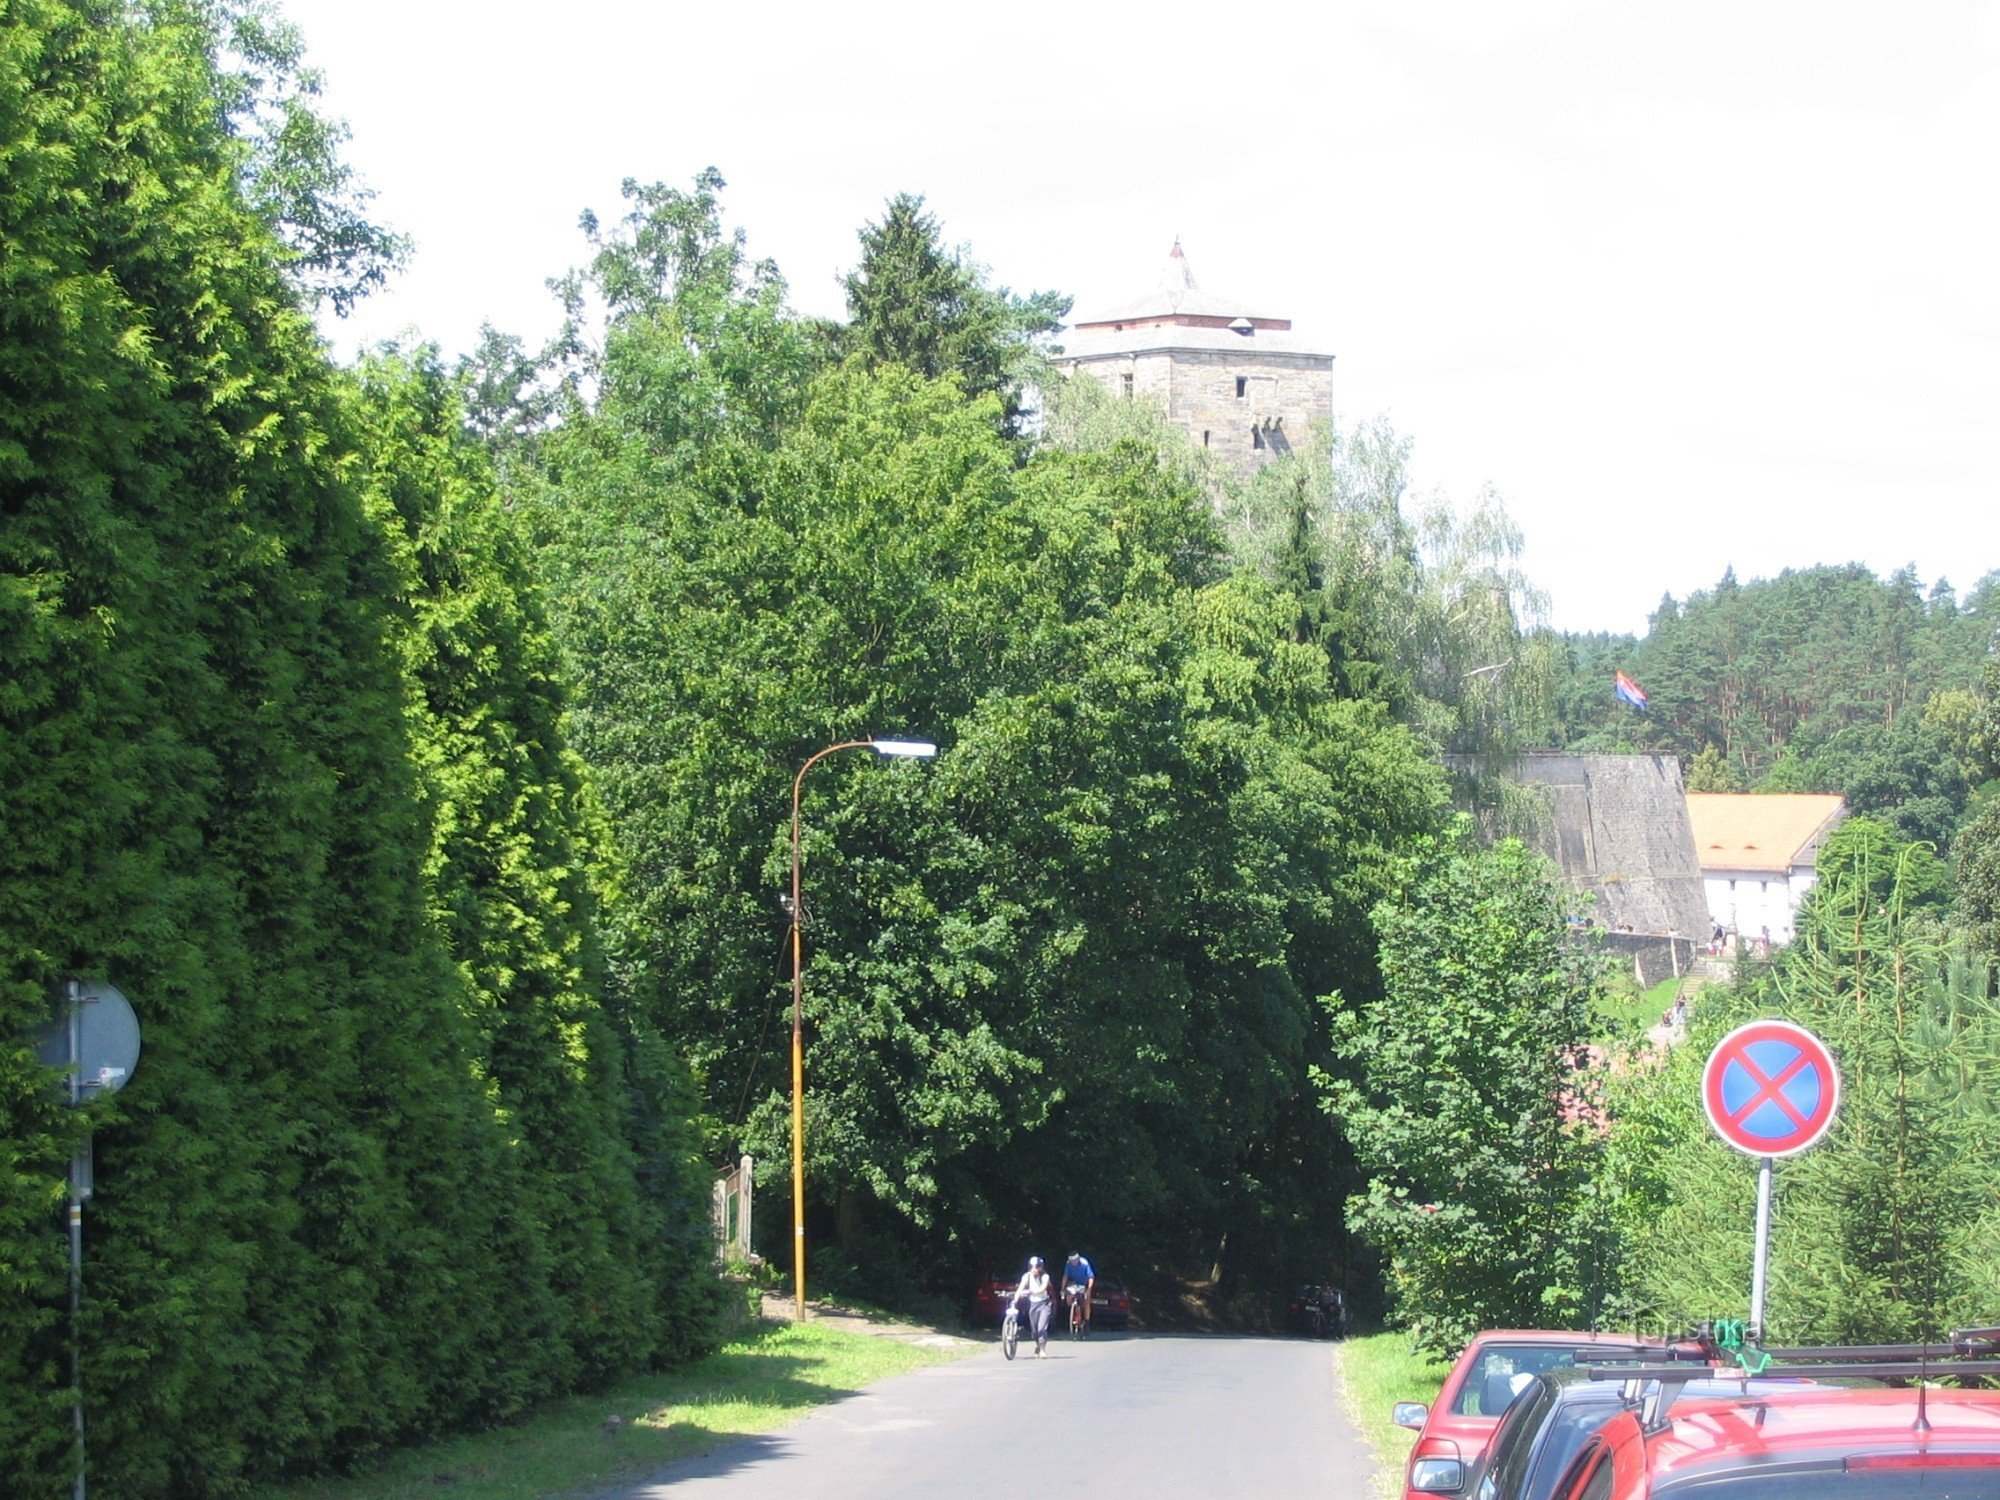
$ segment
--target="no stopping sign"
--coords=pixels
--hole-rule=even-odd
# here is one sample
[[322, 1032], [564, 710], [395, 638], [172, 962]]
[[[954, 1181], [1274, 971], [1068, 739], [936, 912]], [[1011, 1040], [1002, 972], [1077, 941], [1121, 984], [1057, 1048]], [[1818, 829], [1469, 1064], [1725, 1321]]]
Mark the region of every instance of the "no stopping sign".
[[1803, 1028], [1783, 1020], [1760, 1020], [1735, 1029], [1719, 1042], [1704, 1068], [1702, 1087], [1703, 1104], [1712, 1126], [1725, 1142], [1747, 1154], [1760, 1157], [1790, 1156], [1808, 1148], [1821, 1139], [1833, 1121], [1840, 1093], [1839, 1072], [1825, 1044]]

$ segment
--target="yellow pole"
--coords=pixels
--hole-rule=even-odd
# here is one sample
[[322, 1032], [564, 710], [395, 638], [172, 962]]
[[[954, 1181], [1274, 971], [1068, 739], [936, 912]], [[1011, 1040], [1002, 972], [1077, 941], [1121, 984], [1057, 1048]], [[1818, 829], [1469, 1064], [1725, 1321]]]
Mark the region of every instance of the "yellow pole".
[[793, 922], [793, 958], [794, 1022], [792, 1034], [792, 1071], [794, 1251], [796, 1292], [796, 1317], [802, 1322], [805, 1317], [804, 1138], [801, 943], [797, 903], [797, 884], [795, 863]]
[[794, 1245], [796, 1318], [803, 1323], [806, 1313], [804, 1198], [805, 1194], [802, 1001], [802, 896], [800, 808], [803, 781], [812, 764], [841, 749], [872, 747], [872, 740], [858, 740], [832, 745], [808, 758], [795, 777], [792, 828], [792, 913], [793, 998], [792, 1071]]

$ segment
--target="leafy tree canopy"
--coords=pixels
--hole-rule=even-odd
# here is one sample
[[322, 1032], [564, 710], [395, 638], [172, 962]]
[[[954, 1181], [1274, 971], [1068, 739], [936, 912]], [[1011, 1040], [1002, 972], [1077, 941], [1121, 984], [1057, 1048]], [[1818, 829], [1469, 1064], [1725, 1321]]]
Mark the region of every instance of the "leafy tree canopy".
[[245, 199], [275, 232], [288, 277], [310, 304], [328, 303], [342, 316], [408, 261], [410, 241], [368, 217], [373, 197], [341, 154], [350, 134], [344, 122], [324, 114], [317, 104], [325, 82], [318, 71], [305, 66], [303, 35], [266, 0], [143, 0], [138, 10], [156, 27], [187, 27], [200, 38], [213, 66], [214, 103], [237, 160]]
[[[827, 743], [866, 734], [919, 734], [946, 747], [934, 766], [895, 766], [847, 755], [815, 769], [806, 789], [809, 1180], [846, 1253], [972, 1262], [1037, 1232], [1091, 1233], [1136, 1269], [1324, 1252], [1339, 1234], [1336, 1205], [1315, 1219], [1296, 1185], [1338, 1171], [1338, 1141], [1311, 1108], [1305, 1069], [1326, 1057], [1325, 1021], [1310, 995], [1374, 990], [1366, 911], [1389, 890], [1392, 850], [1438, 816], [1437, 772], [1380, 708], [1333, 693], [1322, 651], [1287, 640], [1285, 599], [1260, 581], [1229, 577], [1210, 507], [1138, 446], [1022, 457], [1001, 431], [1002, 397], [857, 357], [803, 382], [774, 378], [775, 361], [812, 362], [811, 333], [723, 256], [698, 275], [649, 278], [643, 298], [612, 298], [594, 383], [517, 478], [578, 702], [575, 724], [620, 841], [631, 919], [616, 956], [667, 1031], [694, 1054], [721, 1156], [745, 1141], [781, 1163], [787, 1117], [785, 913], [790, 779]], [[603, 241], [598, 266], [620, 269], [652, 239], [655, 216], [685, 214], [689, 245], [728, 246], [712, 201], [664, 193]], [[1104, 1170], [1073, 1186], [1067, 1164], [1084, 1142]]]
[[887, 203], [882, 219], [861, 229], [862, 261], [845, 279], [849, 321], [839, 337], [840, 347], [872, 364], [896, 363], [930, 379], [953, 377], [969, 397], [996, 396], [1000, 402], [1000, 429], [1009, 437], [1019, 437], [1023, 415], [1023, 383], [1038, 373], [1034, 358], [1068, 313], [1072, 299], [1054, 292], [1036, 292], [1023, 297], [988, 285], [986, 273], [962, 250], [944, 247], [939, 223], [920, 197], [902, 193]]
[[232, 80], [208, 11], [64, 0], [20, 0], [0, 28], [0, 887], [0, 1274], [0, 1492], [28, 1497], [70, 1492], [65, 1276], [58, 1209], [75, 1122], [20, 1039], [48, 1015], [62, 976], [109, 977], [135, 1000], [146, 1054], [128, 1089], [91, 1107], [97, 1169], [82, 1357], [91, 1394], [93, 1481], [120, 1496], [237, 1494], [260, 1479], [353, 1463], [383, 1445], [516, 1414], [532, 1402], [702, 1343], [702, 1205], [690, 1189], [687, 1136], [645, 1128], [646, 1097], [672, 1093], [675, 1074], [635, 1057], [649, 1033], [606, 1014], [595, 988], [590, 882], [575, 851], [587, 827], [526, 571], [436, 370], [372, 369], [356, 381], [329, 368], [292, 278], [300, 262], [245, 179]]
[[[1926, 592], [1909, 569], [1881, 580], [1860, 565], [1789, 570], [1772, 579], [1739, 583], [1731, 572], [1712, 590], [1662, 602], [1646, 638], [1571, 636], [1567, 680], [1557, 687], [1555, 738], [1573, 748], [1673, 752], [1712, 789], [1833, 792], [1844, 796], [1855, 810], [1886, 820], [1904, 836], [1947, 847], [1977, 782], [1989, 774], [1981, 758], [1992, 691], [1981, 684], [2000, 621], [2000, 574], [1988, 574], [1962, 601], [1942, 582]], [[1616, 702], [1610, 684], [1619, 668], [1628, 672], [1649, 695], [1644, 714]]]
[[1570, 935], [1559, 887], [1541, 858], [1512, 839], [1483, 849], [1464, 839], [1411, 852], [1404, 889], [1376, 909], [1374, 923], [1381, 936], [1382, 993], [1360, 1006], [1334, 1008], [1335, 1046], [1352, 1071], [1322, 1078], [1327, 1107], [1349, 1136], [1370, 1180], [1365, 1193], [1349, 1200], [1352, 1225], [1384, 1255], [1396, 1313], [1423, 1346], [1445, 1354], [1482, 1327], [1588, 1326], [1605, 1290], [1605, 1230], [1592, 1193], [1597, 1123], [1592, 1076], [1580, 1069], [1597, 1026], [1591, 1003], [1599, 972], [1595, 955]]

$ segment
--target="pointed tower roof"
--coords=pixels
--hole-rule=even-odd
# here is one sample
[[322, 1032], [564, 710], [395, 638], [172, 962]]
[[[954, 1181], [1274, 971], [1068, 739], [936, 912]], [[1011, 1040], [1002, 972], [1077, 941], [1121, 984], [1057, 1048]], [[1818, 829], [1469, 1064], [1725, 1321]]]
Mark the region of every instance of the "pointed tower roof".
[[1128, 326], [1133, 324], [1223, 327], [1243, 318], [1257, 329], [1284, 330], [1290, 328], [1290, 320], [1252, 314], [1246, 306], [1201, 291], [1177, 236], [1161, 271], [1155, 291], [1133, 301], [1079, 320], [1074, 326], [1080, 329]]

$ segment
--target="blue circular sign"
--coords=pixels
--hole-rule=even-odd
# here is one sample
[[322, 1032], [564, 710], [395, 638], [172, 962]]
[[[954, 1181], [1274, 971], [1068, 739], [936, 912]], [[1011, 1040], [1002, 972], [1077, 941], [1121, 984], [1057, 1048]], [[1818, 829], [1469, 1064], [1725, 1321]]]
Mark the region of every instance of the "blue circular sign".
[[1838, 1070], [1827, 1048], [1815, 1035], [1789, 1022], [1763, 1019], [1738, 1028], [1720, 1041], [1705, 1066], [1702, 1088], [1704, 1106], [1713, 1127], [1726, 1142], [1744, 1153], [1761, 1157], [1789, 1156], [1814, 1145], [1831, 1125], [1838, 1104], [1840, 1085]]

